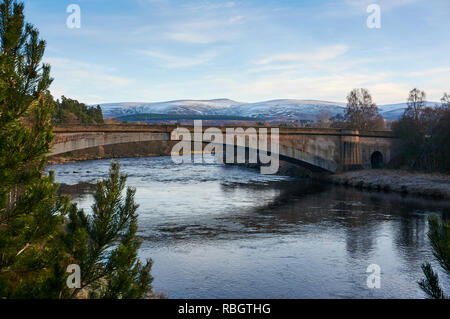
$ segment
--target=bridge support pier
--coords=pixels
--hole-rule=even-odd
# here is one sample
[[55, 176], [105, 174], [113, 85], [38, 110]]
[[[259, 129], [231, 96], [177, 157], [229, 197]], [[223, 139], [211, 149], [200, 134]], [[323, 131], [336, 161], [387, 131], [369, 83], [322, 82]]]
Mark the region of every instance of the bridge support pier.
[[348, 130], [347, 134], [341, 135], [340, 140], [340, 164], [337, 171], [345, 171], [361, 169], [363, 168], [362, 162], [361, 151], [360, 139], [359, 135], [359, 131], [355, 130]]

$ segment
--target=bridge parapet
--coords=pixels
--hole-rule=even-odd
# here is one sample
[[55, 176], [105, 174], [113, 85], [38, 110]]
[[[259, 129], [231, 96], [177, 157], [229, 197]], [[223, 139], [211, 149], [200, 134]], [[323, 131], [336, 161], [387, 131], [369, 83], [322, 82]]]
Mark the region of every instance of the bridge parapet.
[[[67, 124], [65, 125], [55, 126], [53, 130], [56, 133], [85, 132], [164, 132], [169, 133], [176, 129], [182, 127], [194, 132], [194, 126], [190, 125], [158, 125], [136, 124], [99, 124], [91, 125]], [[349, 136], [389, 138], [394, 138], [396, 137], [392, 131], [362, 131], [347, 129], [323, 128], [298, 128], [278, 126], [263, 126], [259, 127], [251, 126], [239, 126], [245, 129], [250, 127], [271, 129], [272, 128], [278, 128], [280, 133], [281, 134], [320, 135], [332, 135]], [[238, 126], [224, 125], [223, 126], [215, 127], [225, 133], [227, 128], [235, 128]], [[209, 128], [213, 128], [213, 126], [208, 126], [203, 125], [202, 129], [203, 132]]]

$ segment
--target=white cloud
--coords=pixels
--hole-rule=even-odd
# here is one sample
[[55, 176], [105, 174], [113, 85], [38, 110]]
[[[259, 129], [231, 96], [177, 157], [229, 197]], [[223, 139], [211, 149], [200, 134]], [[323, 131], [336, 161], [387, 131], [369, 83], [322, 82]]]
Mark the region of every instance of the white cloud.
[[228, 41], [236, 38], [240, 33], [239, 29], [233, 27], [238, 24], [242, 24], [244, 18], [242, 15], [222, 18], [197, 21], [193, 21], [182, 23], [173, 24], [169, 26], [162, 33], [166, 39], [179, 42], [198, 44], [210, 44], [223, 41]]
[[[274, 8], [272, 4], [259, 5], [254, 2], [241, 2], [209, 0], [181, 2], [169, 0], [136, 0], [142, 5], [140, 14], [113, 17], [104, 13], [89, 17], [92, 25], [75, 32], [55, 27], [46, 29], [54, 37], [49, 43], [55, 48], [47, 53], [58, 58], [47, 59], [53, 67], [52, 76], [56, 77], [51, 91], [85, 101], [153, 100], [166, 100], [178, 98], [205, 98], [228, 97], [239, 100], [255, 101], [276, 98], [307, 98], [343, 101], [349, 90], [356, 87], [368, 87], [378, 104], [404, 101], [410, 89], [416, 86], [426, 91], [430, 99], [438, 100], [450, 82], [449, 62], [436, 53], [447, 52], [445, 44], [427, 45], [413, 53], [408, 51], [408, 46], [400, 41], [405, 31], [385, 29], [373, 46], [364, 47], [367, 37], [360, 41], [361, 32], [366, 31], [365, 19], [361, 19], [361, 30], [338, 30], [341, 20], [351, 18], [355, 20], [367, 15], [366, 7], [374, 2], [380, 4], [382, 13], [424, 0], [350, 0], [338, 2], [333, 1], [307, 6], [286, 4], [285, 8]], [[127, 60], [127, 68], [118, 67], [120, 71], [104, 66], [77, 61], [80, 52], [70, 49], [69, 43], [90, 48], [93, 62], [99, 56], [112, 54], [118, 62]], [[427, 63], [425, 69], [410, 69], [410, 62], [417, 56]], [[319, 43], [337, 44], [319, 47], [310, 47], [315, 38]], [[429, 16], [437, 23], [444, 23], [431, 10]], [[393, 23], [403, 23], [400, 9]], [[294, 50], [299, 43], [304, 43], [304, 49]], [[70, 39], [63, 42], [58, 48], [58, 39]], [[71, 56], [74, 60], [59, 58]], [[434, 29], [430, 29], [430, 41]], [[45, 19], [52, 22], [58, 19]]]
[[227, 2], [219, 1], [203, 1], [201, 2], [197, 2], [186, 4], [182, 7], [187, 10], [194, 11], [199, 11], [203, 12], [208, 11], [214, 11], [221, 10], [229, 8], [232, 8], [236, 6], [236, 2], [232, 1], [225, 1]]
[[323, 61], [303, 61], [292, 63], [279, 63], [263, 65], [252, 67], [246, 71], [250, 73], [267, 72], [283, 71], [283, 73], [290, 73], [295, 74], [300, 73], [304, 74], [317, 72], [336, 73], [347, 72], [356, 68], [360, 69], [371, 63], [378, 63], [382, 60], [378, 58], [365, 58], [345, 57], [345, 56], [337, 62], [332, 59]]
[[[133, 84], [133, 80], [120, 76], [114, 75], [114, 68], [97, 65], [60, 57], [48, 57], [43, 60], [51, 65], [51, 75], [54, 79], [51, 88], [52, 94], [56, 97], [63, 95], [70, 97], [79, 99], [80, 101], [87, 102], [100, 99], [101, 96], [113, 90], [127, 87]], [[94, 94], [85, 92], [97, 92]]]
[[51, 58], [46, 58], [44, 62], [50, 64], [52, 68], [52, 72], [55, 73], [63, 74], [71, 78], [84, 81], [84, 80], [88, 79], [91, 81], [99, 81], [104, 82], [111, 86], [123, 86], [131, 84], [131, 80], [124, 77], [108, 74], [116, 69], [103, 66], [86, 63], [69, 59], [58, 57], [49, 57]]
[[192, 44], [210, 44], [234, 39], [239, 36], [242, 29], [235, 27], [244, 24], [246, 14], [234, 1], [196, 1], [183, 4], [179, 4], [175, 2], [169, 2], [166, 0], [139, 0], [141, 4], [149, 2], [156, 3], [164, 2], [167, 6], [163, 9], [159, 8], [160, 10], [159, 15], [166, 18], [161, 20], [137, 27], [132, 32], [134, 35], [147, 34], [151, 33], [153, 38], [157, 38], [164, 41], [171, 41]]
[[149, 4], [155, 6], [167, 6], [169, 4], [169, 0], [138, 0], [138, 4], [140, 4], [142, 6]]
[[175, 41], [190, 43], [197, 44], [207, 44], [212, 43], [217, 41], [218, 39], [213, 36], [206, 33], [181, 31], [179, 32], [166, 32], [165, 34], [166, 38]]
[[314, 99], [334, 101], [338, 102], [345, 101], [346, 95], [351, 89], [361, 87], [368, 88], [373, 97], [375, 102], [379, 105], [406, 101], [409, 90], [415, 87], [425, 90], [429, 101], [439, 101], [444, 92], [450, 92], [448, 85], [450, 82], [450, 74], [444, 72], [432, 77], [423, 77], [418, 80], [413, 81], [403, 80], [405, 81], [398, 80], [399, 74], [382, 72], [356, 72], [347, 70], [341, 73], [327, 73], [323, 75], [300, 76], [284, 72], [278, 74], [274, 74], [247, 81], [228, 83], [227, 90], [234, 97], [238, 99], [250, 101], [258, 101], [283, 98], [304, 99]]
[[382, 82], [388, 75], [384, 73], [370, 74], [349, 73], [343, 74], [333, 74], [321, 76], [299, 77], [284, 75], [265, 77], [256, 81], [243, 84], [236, 88], [239, 94], [262, 98], [264, 95], [266, 99], [275, 98], [300, 98], [321, 99], [339, 101], [343, 101], [348, 91], [356, 87], [370, 87], [371, 83]]
[[140, 50], [139, 53], [147, 57], [149, 57], [155, 60], [163, 61], [162, 66], [169, 68], [182, 68], [196, 66], [210, 62], [213, 59], [219, 54], [212, 51], [204, 53], [194, 57], [185, 57], [175, 56], [160, 52], [156, 51], [148, 50]]
[[418, 72], [414, 72], [406, 74], [406, 76], [413, 77], [417, 77], [431, 75], [439, 73], [448, 72], [450, 72], [450, 68], [434, 68], [432, 69], [426, 70]]
[[243, 20], [246, 17], [242, 16], [234, 16], [236, 17], [232, 17], [228, 19], [228, 22], [233, 23], [239, 22]]
[[275, 62], [291, 62], [295, 61], [310, 62], [324, 61], [329, 60], [344, 54], [348, 51], [348, 46], [344, 45], [336, 45], [332, 46], [328, 46], [320, 48], [314, 52], [304, 53], [305, 52], [297, 53], [287, 53], [275, 55], [260, 60], [255, 63], [261, 65], [266, 65]]
[[395, 9], [414, 4], [423, 0], [355, 0], [347, 0], [345, 1], [340, 1], [326, 2], [322, 8], [321, 7], [321, 12], [316, 15], [316, 17], [328, 19], [337, 17], [339, 18], [343, 18], [351, 16], [368, 16], [367, 7], [372, 4], [378, 4], [380, 7], [382, 15]]
[[389, 82], [382, 82], [378, 84], [372, 84], [369, 88], [373, 98], [379, 104], [386, 104], [394, 102], [402, 102], [406, 101], [406, 98], [411, 87], [407, 83]]
[[347, 0], [343, 2], [344, 9], [349, 13], [353, 13], [358, 14], [365, 15], [367, 14], [366, 10], [369, 5], [373, 4], [377, 4], [381, 7], [381, 12], [387, 12], [399, 7], [407, 6], [423, 0], [380, 0], [376, 1], [372, 0]]

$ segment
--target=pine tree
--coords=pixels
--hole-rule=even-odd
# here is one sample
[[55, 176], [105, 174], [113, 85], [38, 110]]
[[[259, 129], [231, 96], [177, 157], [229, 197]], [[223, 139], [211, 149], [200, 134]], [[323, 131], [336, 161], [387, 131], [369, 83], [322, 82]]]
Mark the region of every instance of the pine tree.
[[134, 191], [129, 189], [123, 203], [121, 193], [125, 185], [125, 177], [119, 173], [119, 166], [113, 163], [110, 179], [99, 183], [96, 194], [93, 217], [88, 217], [64, 196], [57, 196], [58, 185], [54, 183], [53, 173], [45, 174], [44, 170], [53, 137], [52, 133], [51, 116], [54, 110], [53, 100], [48, 90], [51, 83], [50, 66], [41, 63], [45, 48], [45, 42], [39, 39], [39, 33], [34, 27], [24, 21], [24, 5], [13, 0], [3, 0], [0, 4], [0, 222], [0, 298], [67, 298], [80, 297], [79, 290], [73, 291], [66, 286], [66, 269], [69, 264], [77, 264], [81, 266], [84, 289], [89, 297], [100, 298], [142, 298], [150, 288], [151, 278], [150, 274], [151, 262], [142, 265], [136, 256], [140, 244], [136, 236], [137, 224], [136, 205], [134, 201]]
[[[436, 259], [447, 276], [450, 280], [450, 221], [441, 221], [438, 216], [430, 216], [428, 219], [430, 229], [427, 235], [433, 248], [433, 254]], [[420, 280], [418, 283], [421, 289], [426, 293], [429, 298], [436, 299], [449, 299], [449, 296], [445, 294], [440, 285], [438, 274], [433, 270], [431, 264], [428, 262], [422, 265], [422, 268], [425, 278]]]
[[0, 37], [1, 41], [0, 56], [0, 219], [0, 297], [44, 297], [57, 298], [61, 292], [64, 275], [63, 265], [67, 257], [57, 244], [58, 238], [62, 233], [63, 214], [58, 213], [64, 210], [65, 203], [55, 197], [56, 188], [52, 175], [46, 176], [42, 173], [46, 162], [46, 157], [53, 137], [50, 122], [52, 106], [48, 101], [51, 94], [47, 91], [52, 80], [50, 76], [50, 66], [41, 63], [46, 43], [39, 39], [38, 31], [32, 26], [24, 22], [23, 5], [10, 0], [5, 0], [0, 5]]
[[94, 196], [95, 202], [92, 207], [92, 215], [88, 216], [84, 212], [73, 209], [70, 213], [70, 221], [67, 226], [68, 230], [67, 244], [74, 259], [80, 262], [82, 278], [81, 287], [72, 291], [72, 297], [76, 297], [87, 287], [88, 297], [99, 298], [140, 298], [145, 295], [150, 288], [150, 284], [153, 279], [150, 274], [151, 260], [147, 260], [144, 266], [137, 258], [137, 251], [140, 246], [140, 240], [136, 238], [137, 224], [137, 217], [136, 210], [139, 206], [134, 203], [135, 190], [127, 187], [125, 199], [122, 195], [127, 177], [119, 172], [119, 164], [112, 162], [109, 178], [98, 182]]

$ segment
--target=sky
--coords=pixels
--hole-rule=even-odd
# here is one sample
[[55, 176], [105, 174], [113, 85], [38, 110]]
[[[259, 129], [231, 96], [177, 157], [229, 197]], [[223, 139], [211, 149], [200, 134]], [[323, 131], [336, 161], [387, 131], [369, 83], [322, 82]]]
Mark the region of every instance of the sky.
[[[450, 0], [312, 0], [308, 1], [296, 0], [197, 0], [24, 0], [26, 19], [40, 30], [40, 35], [47, 43], [44, 61], [52, 66], [53, 83], [50, 91], [56, 97], [63, 95], [89, 104], [123, 102], [151, 102], [181, 99], [204, 99], [227, 98], [243, 102], [255, 102], [276, 99], [311, 99], [344, 102], [349, 91], [361, 87], [368, 88], [377, 104], [405, 102], [409, 90], [415, 87], [426, 91], [428, 101], [439, 101], [445, 91], [450, 93]], [[68, 28], [67, 20], [73, 12], [66, 12], [71, 3], [80, 7], [80, 28]], [[369, 28], [366, 20], [372, 21], [374, 11], [366, 12], [370, 4], [380, 5], [380, 28]]]

